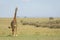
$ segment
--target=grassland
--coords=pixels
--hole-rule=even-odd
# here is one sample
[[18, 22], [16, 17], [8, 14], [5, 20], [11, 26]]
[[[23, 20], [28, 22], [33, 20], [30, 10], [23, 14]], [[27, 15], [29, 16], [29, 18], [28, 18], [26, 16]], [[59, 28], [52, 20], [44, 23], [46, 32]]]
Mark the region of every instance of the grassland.
[[[18, 36], [14, 37], [9, 35], [11, 35], [11, 29], [8, 29], [8, 26], [10, 26], [10, 21], [11, 23], [12, 18], [0, 18], [0, 40], [60, 40], [60, 29], [51, 29], [47, 27], [45, 28], [41, 27], [37, 27], [30, 25], [22, 25], [20, 21], [23, 20], [23, 21], [27, 21], [36, 22], [36, 21], [43, 22], [49, 21], [49, 19], [47, 18], [17, 18], [18, 26], [18, 31], [17, 32]], [[55, 18], [55, 20], [58, 19], [59, 21], [59, 18]]]

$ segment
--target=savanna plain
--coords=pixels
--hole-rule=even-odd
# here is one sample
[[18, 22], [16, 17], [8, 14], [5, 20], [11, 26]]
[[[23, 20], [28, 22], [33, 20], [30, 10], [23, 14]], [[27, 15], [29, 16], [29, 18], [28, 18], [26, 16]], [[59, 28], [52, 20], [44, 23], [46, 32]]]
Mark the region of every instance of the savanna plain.
[[[17, 34], [18, 36], [11, 36], [11, 29], [8, 28], [9, 27], [12, 20], [12, 18], [0, 18], [0, 40], [60, 40], [60, 27], [57, 28], [52, 28], [52, 27], [50, 28], [48, 26], [46, 27], [46, 25], [48, 25], [48, 23], [50, 21], [49, 18], [17, 18]], [[55, 20], [60, 20], [60, 18], [54, 18], [54, 19], [51, 19], [55, 21]], [[35, 24], [39, 24], [40, 23], [40, 25], [38, 25], [39, 27], [36, 26]], [[44, 23], [47, 23], [45, 24], [45, 27], [42, 27]], [[26, 23], [27, 21], [28, 23]], [[23, 23], [25, 23], [24, 25]], [[34, 23], [36, 23], [34, 24]], [[53, 22], [53, 21], [52, 21]], [[60, 21], [59, 22], [60, 22]], [[59, 23], [58, 23], [59, 24]], [[27, 24], [27, 25], [26, 25]], [[41, 25], [42, 24], [42, 25]]]

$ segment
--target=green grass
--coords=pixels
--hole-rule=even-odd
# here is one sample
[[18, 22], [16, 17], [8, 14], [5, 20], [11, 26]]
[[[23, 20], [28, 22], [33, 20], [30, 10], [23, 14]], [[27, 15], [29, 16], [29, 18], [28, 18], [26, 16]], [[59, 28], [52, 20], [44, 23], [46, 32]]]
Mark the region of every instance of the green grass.
[[21, 35], [16, 37], [8, 36], [4, 36], [0, 37], [0, 40], [60, 40], [60, 36], [50, 36], [44, 35], [46, 36], [42, 35]]

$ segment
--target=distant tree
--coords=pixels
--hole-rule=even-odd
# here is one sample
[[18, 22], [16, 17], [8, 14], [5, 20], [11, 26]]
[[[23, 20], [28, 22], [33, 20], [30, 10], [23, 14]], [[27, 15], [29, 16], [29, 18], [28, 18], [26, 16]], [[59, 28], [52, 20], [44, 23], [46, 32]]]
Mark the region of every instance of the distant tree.
[[49, 17], [49, 20], [53, 20], [54, 18], [53, 17]]
[[49, 17], [49, 27], [53, 28], [51, 27], [53, 26], [51, 26], [53, 22], [52, 20], [55, 19], [53, 17]]
[[18, 15], [17, 18], [20, 18]]
[[26, 16], [23, 18], [28, 18]]

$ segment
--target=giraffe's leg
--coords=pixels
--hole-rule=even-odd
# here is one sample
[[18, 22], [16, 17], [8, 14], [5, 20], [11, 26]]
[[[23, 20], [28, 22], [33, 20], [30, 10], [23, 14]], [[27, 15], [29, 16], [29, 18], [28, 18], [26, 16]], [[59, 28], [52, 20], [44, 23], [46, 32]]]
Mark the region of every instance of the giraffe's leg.
[[14, 29], [12, 27], [12, 36], [14, 36]]
[[13, 32], [15, 32], [15, 36], [17, 36], [17, 27], [15, 27], [15, 31]]

